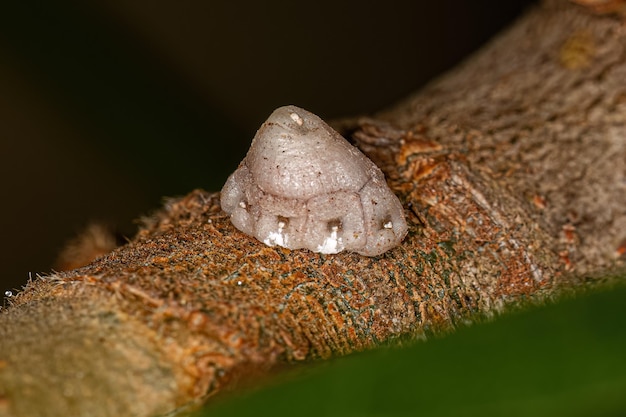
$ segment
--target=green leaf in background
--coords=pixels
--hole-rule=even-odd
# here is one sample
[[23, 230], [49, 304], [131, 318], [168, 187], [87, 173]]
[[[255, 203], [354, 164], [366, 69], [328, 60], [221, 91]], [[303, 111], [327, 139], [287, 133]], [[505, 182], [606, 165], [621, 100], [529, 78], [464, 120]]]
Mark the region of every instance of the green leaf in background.
[[244, 394], [217, 400], [202, 411], [201, 416], [413, 416], [626, 416], [626, 288], [620, 287], [566, 300], [556, 304], [502, 317], [493, 322], [462, 329], [450, 336], [402, 348], [384, 348], [338, 359], [328, 365], [313, 365], [309, 369], [281, 377], [275, 382]]

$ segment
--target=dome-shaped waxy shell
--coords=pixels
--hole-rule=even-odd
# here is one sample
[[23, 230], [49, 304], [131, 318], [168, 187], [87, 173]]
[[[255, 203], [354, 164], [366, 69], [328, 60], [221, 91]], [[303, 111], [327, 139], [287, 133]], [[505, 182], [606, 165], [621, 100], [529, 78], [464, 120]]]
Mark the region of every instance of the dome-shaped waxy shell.
[[[292, 106], [278, 108], [259, 129], [252, 143], [246, 159], [246, 164], [259, 187], [269, 193], [295, 199], [307, 199], [318, 195], [342, 190], [357, 191], [368, 181], [372, 174], [372, 168], [377, 169], [370, 160], [314, 114]], [[295, 114], [299, 117], [292, 118], [289, 114]]]
[[235, 227], [271, 246], [278, 245], [291, 249], [305, 248], [315, 252], [332, 253], [348, 250], [369, 256], [378, 255], [400, 243], [408, 230], [401, 204], [388, 187], [379, 168], [370, 160], [314, 114], [294, 106], [286, 106], [275, 110], [257, 132], [247, 155], [238, 168], [228, 179], [222, 191], [221, 200], [222, 208], [231, 215], [231, 221]]

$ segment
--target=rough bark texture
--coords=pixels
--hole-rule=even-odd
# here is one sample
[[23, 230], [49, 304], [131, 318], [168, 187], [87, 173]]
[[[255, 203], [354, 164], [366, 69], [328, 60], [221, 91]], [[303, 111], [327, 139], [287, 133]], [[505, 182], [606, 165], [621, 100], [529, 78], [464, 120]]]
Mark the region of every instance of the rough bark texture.
[[528, 300], [541, 300], [597, 274], [623, 267], [626, 225], [626, 31], [618, 18], [591, 16], [585, 9], [555, 0], [536, 8], [472, 59], [405, 102], [374, 119], [361, 119], [352, 130], [353, 140], [383, 168], [392, 187], [403, 202], [409, 221], [409, 233], [402, 245], [378, 257], [369, 258], [354, 254], [323, 255], [269, 247], [235, 230], [219, 206], [219, 195], [198, 191], [170, 202], [146, 224], [132, 241], [85, 267], [33, 281], [0, 317], [0, 415], [22, 416], [41, 415], [156, 415], [230, 387], [239, 377], [262, 373], [286, 363], [344, 354], [403, 336], [417, 338], [452, 329], [456, 324], [493, 314]]
[[567, 269], [582, 275], [612, 267], [626, 239], [626, 30], [621, 20], [608, 16], [601, 18], [591, 16], [581, 9], [559, 2], [552, 2], [535, 10], [487, 48], [453, 73], [386, 113], [383, 118], [401, 128], [410, 129], [442, 146], [449, 156], [457, 154], [474, 173], [494, 180], [503, 191], [519, 201], [518, 205], [553, 241], [536, 241], [560, 256]]

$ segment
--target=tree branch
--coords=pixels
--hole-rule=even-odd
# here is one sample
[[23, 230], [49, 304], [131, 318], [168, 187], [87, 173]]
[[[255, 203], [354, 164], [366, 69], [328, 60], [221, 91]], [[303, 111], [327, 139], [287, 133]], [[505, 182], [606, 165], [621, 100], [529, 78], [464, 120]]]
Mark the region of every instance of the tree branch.
[[83, 267], [32, 281], [0, 316], [0, 415], [154, 415], [233, 387], [239, 379], [266, 372], [284, 364], [350, 353], [401, 337], [420, 338], [453, 329], [455, 325], [493, 315], [528, 300], [541, 301], [592, 276], [623, 266], [626, 224], [626, 61], [624, 25], [612, 16], [598, 17], [564, 1], [549, 1], [537, 7], [468, 62], [377, 118], [342, 124], [345, 132], [384, 170], [393, 190], [402, 200], [409, 220], [409, 233], [402, 245], [374, 259], [351, 253], [325, 255], [268, 247], [236, 230], [220, 208], [218, 195], [198, 190], [166, 204], [129, 243]]

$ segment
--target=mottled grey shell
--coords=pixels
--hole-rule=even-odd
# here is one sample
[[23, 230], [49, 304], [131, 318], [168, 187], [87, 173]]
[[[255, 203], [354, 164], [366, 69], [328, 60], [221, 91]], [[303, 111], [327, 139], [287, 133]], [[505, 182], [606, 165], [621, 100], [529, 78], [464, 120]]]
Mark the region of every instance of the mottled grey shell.
[[315, 252], [331, 254], [346, 250], [369, 256], [379, 255], [399, 244], [407, 232], [403, 209], [398, 199], [387, 186], [383, 173], [376, 165], [317, 116], [296, 106], [285, 106], [275, 110], [257, 132], [246, 156], [237, 169], [228, 179], [221, 192], [221, 204], [224, 211], [230, 214], [233, 226], [271, 246], [278, 245], [291, 249], [305, 248]]

